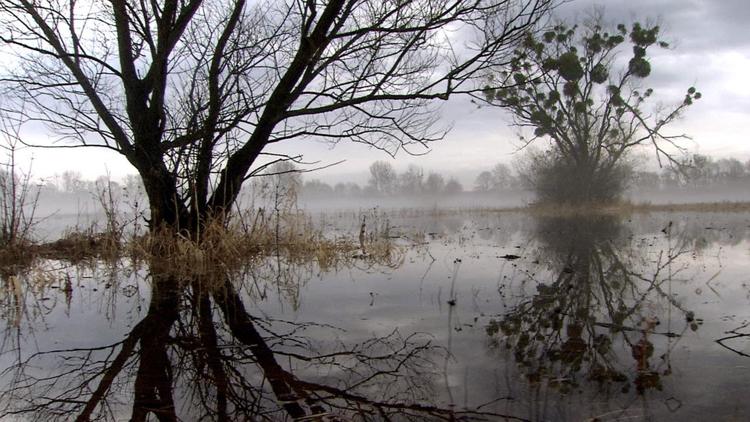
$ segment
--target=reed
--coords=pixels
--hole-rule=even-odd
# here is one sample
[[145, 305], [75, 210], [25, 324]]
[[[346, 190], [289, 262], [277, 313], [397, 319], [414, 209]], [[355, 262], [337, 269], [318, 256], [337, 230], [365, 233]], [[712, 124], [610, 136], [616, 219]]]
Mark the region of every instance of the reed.
[[360, 260], [388, 265], [400, 259], [404, 251], [387, 238], [372, 236], [367, 239], [367, 253], [362, 253], [360, 243], [353, 234], [346, 236], [327, 236], [322, 229], [314, 225], [308, 215], [299, 211], [279, 216], [279, 222], [274, 218], [269, 219], [257, 214], [265, 211], [245, 212], [242, 219], [227, 225], [219, 220], [205, 223], [199, 241], [164, 231], [153, 232], [137, 239], [125, 249], [130, 250], [129, 257], [147, 260], [153, 265], [181, 275], [208, 275], [239, 271], [244, 267], [265, 259], [275, 259], [286, 265], [292, 265], [313, 262], [324, 272]]

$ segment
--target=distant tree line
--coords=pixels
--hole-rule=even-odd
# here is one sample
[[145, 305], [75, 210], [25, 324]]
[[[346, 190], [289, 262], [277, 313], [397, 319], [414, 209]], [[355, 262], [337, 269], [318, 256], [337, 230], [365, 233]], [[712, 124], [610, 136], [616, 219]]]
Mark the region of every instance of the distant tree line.
[[385, 161], [375, 161], [369, 168], [370, 177], [366, 185], [362, 186], [353, 182], [339, 182], [332, 186], [317, 179], [313, 179], [305, 182], [302, 187], [303, 194], [310, 196], [317, 196], [321, 197], [330, 196], [342, 197], [375, 196], [387, 196], [410, 195], [430, 196], [459, 194], [465, 190], [463, 186], [455, 177], [447, 177], [431, 170], [426, 175], [424, 169], [416, 165], [409, 165], [407, 169], [401, 173], [397, 172], [393, 165]]
[[707, 186], [741, 184], [750, 183], [750, 160], [743, 162], [735, 158], [726, 158], [716, 159], [707, 155], [695, 154], [683, 161], [681, 165], [663, 168], [660, 172], [652, 171], [634, 171], [633, 176], [633, 185], [642, 188], [659, 188], [663, 189], [676, 187], [685, 188]]
[[525, 187], [521, 177], [514, 172], [509, 166], [503, 163], [498, 163], [490, 170], [480, 172], [475, 181], [474, 191], [481, 192], [498, 192], [506, 190], [523, 188]]
[[134, 195], [143, 193], [143, 186], [140, 178], [135, 175], [127, 175], [118, 181], [113, 179], [108, 175], [102, 175], [93, 180], [86, 179], [78, 172], [68, 170], [54, 176], [43, 179], [40, 185], [42, 193], [90, 194], [100, 192], [104, 190], [123, 191], [132, 193]]
[[[468, 190], [481, 193], [496, 194], [514, 190], [529, 190], [534, 189], [528, 173], [534, 169], [523, 165], [514, 168], [504, 163], [498, 163], [489, 169], [478, 172], [471, 189], [467, 189], [454, 177], [449, 177], [436, 171], [426, 171], [421, 167], [411, 164], [401, 174], [387, 161], [375, 161], [369, 168], [369, 181], [363, 186], [354, 182], [339, 182], [331, 185], [316, 178], [306, 178], [303, 170], [287, 160], [270, 166], [253, 184], [255, 194], [262, 196], [277, 195], [282, 191], [286, 197], [291, 192], [310, 197], [344, 197], [416, 195], [423, 196], [454, 195]], [[628, 166], [630, 185], [642, 189], [666, 189], [739, 184], [750, 183], [750, 160], [743, 162], [735, 158], [715, 158], [702, 154], [694, 154], [677, 166], [665, 167], [660, 170], [637, 170]], [[126, 192], [133, 195], [143, 190], [140, 180], [136, 175], [128, 175], [118, 181], [104, 175], [92, 180], [85, 180], [79, 172], [67, 171], [44, 180], [41, 186], [43, 193], [96, 193], [106, 188]]]

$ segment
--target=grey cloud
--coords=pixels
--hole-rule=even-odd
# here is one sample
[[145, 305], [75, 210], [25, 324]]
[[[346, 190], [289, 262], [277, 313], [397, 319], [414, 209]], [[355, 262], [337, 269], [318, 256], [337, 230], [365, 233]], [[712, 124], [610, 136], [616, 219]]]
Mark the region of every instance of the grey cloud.
[[614, 22], [647, 21], [656, 20], [663, 28], [663, 35], [680, 49], [695, 50], [714, 50], [718, 48], [733, 48], [750, 47], [750, 37], [747, 37], [747, 23], [750, 19], [750, 3], [746, 0], [662, 0], [658, 1], [648, 0], [639, 0], [621, 1], [575, 1], [563, 4], [555, 13], [563, 19], [569, 19], [583, 16], [597, 6], [604, 9], [606, 19]]

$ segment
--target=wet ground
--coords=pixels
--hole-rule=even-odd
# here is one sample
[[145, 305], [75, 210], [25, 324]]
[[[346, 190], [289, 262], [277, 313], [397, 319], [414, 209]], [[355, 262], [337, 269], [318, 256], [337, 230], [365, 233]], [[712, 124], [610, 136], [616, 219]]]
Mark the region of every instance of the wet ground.
[[[413, 210], [379, 217], [379, 233], [390, 235], [401, 248], [388, 263], [361, 259], [323, 271], [314, 263], [291, 263], [271, 258], [227, 274], [184, 280], [142, 265], [72, 267], [55, 261], [29, 274], [4, 278], [0, 352], [0, 415], [7, 420], [151, 420], [532, 420], [536, 421], [629, 420], [749, 420], [747, 390], [750, 374], [750, 215], [739, 213], [661, 213], [585, 218], [534, 217], [508, 213], [449, 213]], [[358, 217], [345, 213], [318, 218], [332, 235], [358, 233]]]

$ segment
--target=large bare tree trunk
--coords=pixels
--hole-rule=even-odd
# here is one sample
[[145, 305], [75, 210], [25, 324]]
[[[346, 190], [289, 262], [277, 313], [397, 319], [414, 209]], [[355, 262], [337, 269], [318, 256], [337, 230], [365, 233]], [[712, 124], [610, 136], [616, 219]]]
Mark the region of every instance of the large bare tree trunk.
[[[319, 139], [334, 143], [342, 139], [367, 144], [391, 154], [414, 147], [426, 152], [428, 142], [442, 139], [449, 125], [440, 125], [435, 103], [458, 94], [479, 93], [488, 83], [487, 75], [510, 64], [511, 52], [548, 12], [554, 0], [413, 0], [389, 2], [370, 0], [291, 1], [185, 0], [84, 2], [45, 0], [1, 0], [0, 5], [0, 45], [18, 58], [19, 66], [0, 71], [0, 79], [11, 87], [16, 103], [8, 108], [18, 122], [42, 122], [73, 145], [108, 148], [122, 154], [140, 173], [151, 206], [150, 229], [166, 229], [194, 236], [210, 220], [227, 218], [244, 182], [268, 165], [259, 160], [269, 146], [281, 141]], [[454, 46], [445, 31], [461, 33], [458, 39], [473, 39], [472, 45]]]

